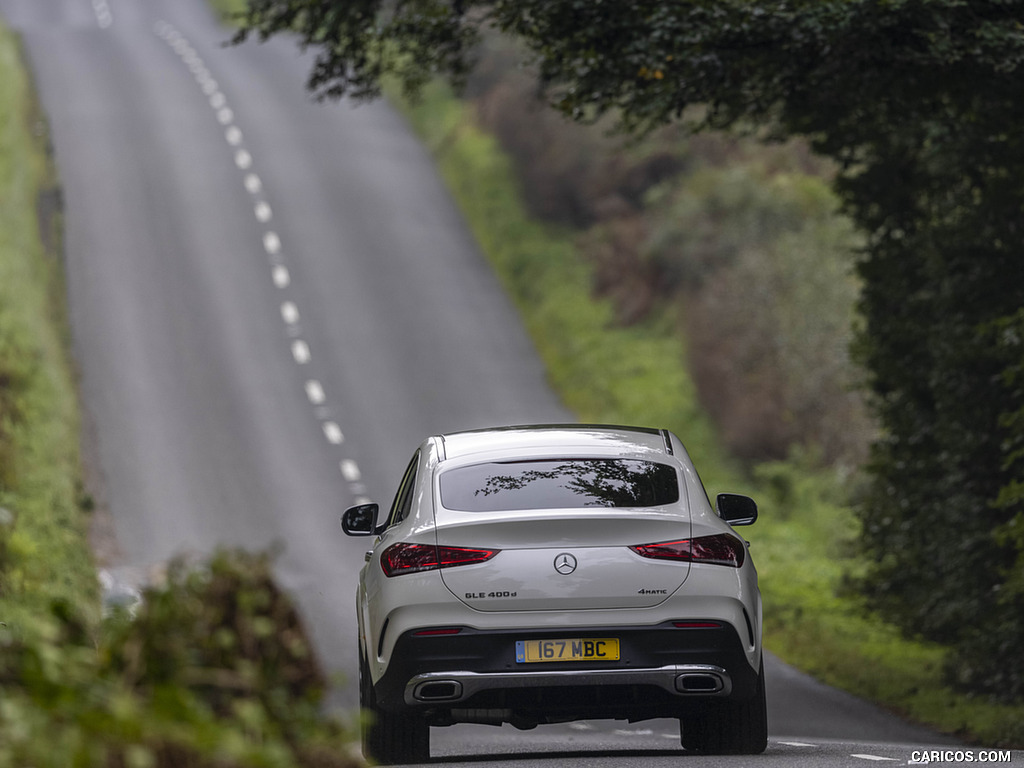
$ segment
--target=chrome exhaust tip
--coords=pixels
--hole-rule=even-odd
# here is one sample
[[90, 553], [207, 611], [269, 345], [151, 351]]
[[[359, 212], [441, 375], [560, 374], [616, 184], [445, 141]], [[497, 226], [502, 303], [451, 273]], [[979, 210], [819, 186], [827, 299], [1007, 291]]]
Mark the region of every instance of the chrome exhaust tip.
[[416, 700], [424, 702], [431, 702], [452, 701], [461, 698], [463, 694], [463, 685], [457, 680], [430, 680], [418, 684], [413, 690], [413, 696]]
[[675, 682], [676, 689], [681, 693], [688, 694], [715, 694], [723, 691], [725, 687], [724, 680], [718, 674], [711, 672], [690, 672], [678, 675]]

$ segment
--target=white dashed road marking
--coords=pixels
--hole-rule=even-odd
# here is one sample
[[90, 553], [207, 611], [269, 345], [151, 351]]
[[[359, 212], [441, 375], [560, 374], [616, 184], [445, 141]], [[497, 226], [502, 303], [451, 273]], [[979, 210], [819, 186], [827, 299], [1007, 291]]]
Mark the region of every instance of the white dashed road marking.
[[288, 301], [283, 303], [281, 306], [281, 315], [284, 322], [289, 325], [293, 325], [299, 322], [300, 317], [297, 306], [292, 302]]
[[878, 762], [885, 761], [898, 761], [894, 758], [884, 757], [880, 756], [865, 754], [852, 754], [851, 757], [859, 759]]
[[308, 344], [304, 341], [300, 339], [292, 342], [291, 348], [293, 357], [296, 362], [301, 365], [304, 365], [309, 363], [311, 359], [311, 353]]
[[349, 459], [340, 461], [340, 468], [343, 475], [348, 482], [359, 482], [361, 479], [361, 472], [356, 462]]
[[322, 426], [325, 436], [330, 443], [336, 445], [340, 445], [344, 440], [344, 436], [339, 426], [334, 421], [327, 421]]
[[290, 274], [286, 267], [282, 265], [276, 265], [271, 276], [276, 287], [283, 288], [288, 287], [290, 283]]
[[637, 737], [642, 736], [649, 736], [654, 735], [654, 730], [647, 728], [640, 728], [636, 729], [617, 729], [613, 731], [616, 735], [625, 736], [633, 736]]
[[263, 241], [264, 247], [268, 254], [275, 255], [279, 253], [281, 249], [281, 242], [279, 237], [274, 231], [269, 231], [264, 234]]
[[[154, 30], [178, 55], [195, 78], [197, 84], [208, 101], [216, 119], [224, 128], [224, 138], [234, 151], [233, 160], [238, 169], [246, 172], [243, 181], [244, 188], [252, 196], [258, 196], [263, 190], [262, 180], [252, 169], [255, 163], [253, 156], [243, 145], [243, 133], [235, 123], [236, 117], [218, 83], [213, 77], [200, 55], [170, 23], [160, 20], [154, 26]], [[305, 379], [304, 386], [307, 399], [315, 408], [317, 418], [321, 421], [324, 434], [330, 445], [340, 445], [345, 441], [341, 426], [330, 418], [331, 409], [326, 403], [327, 398], [323, 387], [317, 379]], [[291, 300], [280, 303], [281, 317], [292, 340], [290, 346], [292, 357], [297, 365], [304, 366], [310, 364], [312, 357], [308, 344], [297, 336], [301, 333], [299, 308]], [[264, 232], [262, 240], [264, 249], [271, 258], [271, 277], [274, 287], [284, 290], [291, 285], [291, 276], [282, 256], [282, 243], [278, 233], [269, 230]], [[368, 503], [359, 468], [355, 460], [344, 458], [338, 465], [356, 504]], [[113, 20], [107, 0], [91, 0], [100, 27], [111, 26]], [[272, 209], [265, 200], [256, 200], [253, 210], [256, 221], [264, 226], [273, 219]]]
[[315, 405], [320, 405], [324, 403], [326, 398], [325, 393], [319, 381], [315, 380], [310, 380], [306, 382], [305, 387], [308, 400]]
[[93, 0], [92, 5], [99, 27], [105, 29], [113, 25], [113, 18], [111, 10], [106, 0]]

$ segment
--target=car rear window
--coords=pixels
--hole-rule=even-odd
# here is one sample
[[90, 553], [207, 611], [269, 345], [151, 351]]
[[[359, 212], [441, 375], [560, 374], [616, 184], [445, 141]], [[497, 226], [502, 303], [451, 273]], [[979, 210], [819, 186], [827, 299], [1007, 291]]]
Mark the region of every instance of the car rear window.
[[441, 502], [445, 508], [458, 511], [486, 511], [609, 507], [650, 507], [676, 503], [679, 499], [677, 473], [673, 467], [655, 462], [627, 459], [591, 459], [587, 458], [483, 463], [453, 469], [439, 475]]

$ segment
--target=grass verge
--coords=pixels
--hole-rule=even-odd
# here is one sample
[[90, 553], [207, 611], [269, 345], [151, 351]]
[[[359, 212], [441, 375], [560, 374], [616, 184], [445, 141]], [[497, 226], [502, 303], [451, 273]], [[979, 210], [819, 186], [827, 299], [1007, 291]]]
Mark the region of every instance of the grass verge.
[[857, 522], [844, 502], [845, 490], [837, 479], [816, 469], [805, 456], [756, 468], [753, 479], [742, 474], [720, 448], [714, 429], [701, 410], [685, 362], [685, 348], [669, 311], [637, 327], [616, 327], [610, 304], [592, 296], [592, 279], [571, 235], [532, 220], [524, 210], [511, 164], [494, 139], [477, 128], [471, 112], [442, 85], [433, 84], [415, 105], [404, 104], [392, 88], [390, 94], [428, 147], [477, 240], [517, 305], [547, 369], [551, 384], [581, 421], [668, 427], [684, 438], [711, 494], [728, 489], [756, 495], [764, 515], [749, 533], [757, 559], [765, 605], [765, 644], [785, 660], [829, 683], [932, 727], [979, 744], [1024, 747], [1024, 706], [1008, 707], [955, 693], [941, 682], [944, 648], [903, 638], [896, 629], [878, 620], [858, 599], [843, 592], [844, 576], [857, 565], [848, 555]]
[[47, 125], [23, 66], [19, 44], [11, 32], [0, 26], [0, 343], [0, 509], [0, 589], [0, 620], [12, 626], [22, 616], [37, 613], [56, 598], [78, 606], [91, 621], [98, 619], [98, 590], [92, 556], [87, 543], [88, 504], [80, 489], [79, 417], [64, 306], [60, 232], [60, 209], [57, 179], [48, 149]]

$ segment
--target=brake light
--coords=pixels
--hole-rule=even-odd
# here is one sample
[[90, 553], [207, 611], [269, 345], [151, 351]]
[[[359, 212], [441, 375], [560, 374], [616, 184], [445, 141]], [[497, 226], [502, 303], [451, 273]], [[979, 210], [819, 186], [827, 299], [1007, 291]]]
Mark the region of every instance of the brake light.
[[724, 565], [738, 568], [742, 566], [745, 558], [745, 547], [743, 543], [730, 534], [718, 534], [699, 538], [629, 546], [631, 550], [644, 557], [652, 559]]
[[450, 636], [458, 634], [463, 630], [460, 628], [437, 628], [435, 629], [428, 629], [415, 631], [412, 635], [419, 637]]
[[398, 543], [389, 547], [382, 553], [380, 562], [383, 572], [389, 577], [399, 575], [484, 562], [495, 556], [501, 550], [495, 549], [481, 549], [452, 547], [405, 543]]

